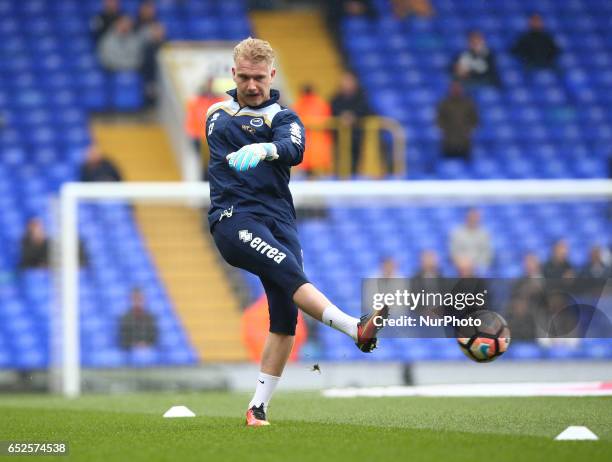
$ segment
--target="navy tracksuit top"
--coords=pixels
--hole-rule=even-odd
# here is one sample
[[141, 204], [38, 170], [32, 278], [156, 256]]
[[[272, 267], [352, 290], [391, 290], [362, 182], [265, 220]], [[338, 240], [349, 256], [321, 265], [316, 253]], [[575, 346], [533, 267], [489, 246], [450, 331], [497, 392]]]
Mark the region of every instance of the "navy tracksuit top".
[[[211, 205], [208, 215], [210, 229], [224, 215], [245, 212], [269, 216], [288, 223], [293, 223], [296, 215], [292, 197], [289, 189], [290, 167], [298, 164], [302, 161], [305, 145], [304, 127], [296, 113], [278, 104], [279, 94], [278, 90], [271, 90], [270, 99], [257, 107], [239, 106], [235, 89], [228, 92], [232, 99], [214, 104], [209, 108], [206, 118], [206, 132], [210, 153], [209, 174]], [[277, 147], [278, 159], [271, 161], [261, 161], [256, 167], [244, 172], [238, 172], [229, 167], [226, 156], [248, 144], [273, 142]]]

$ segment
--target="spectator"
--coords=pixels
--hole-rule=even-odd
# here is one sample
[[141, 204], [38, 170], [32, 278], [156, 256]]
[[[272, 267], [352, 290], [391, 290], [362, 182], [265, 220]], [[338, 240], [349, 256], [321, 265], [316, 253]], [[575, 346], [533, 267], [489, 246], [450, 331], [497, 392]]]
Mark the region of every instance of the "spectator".
[[[201, 154], [203, 149], [207, 151], [207, 144], [201, 142], [206, 138], [205, 127], [205, 123], [207, 111], [210, 106], [215, 103], [224, 100], [215, 94], [212, 89], [214, 80], [212, 77], [201, 84], [196, 95], [187, 101], [185, 129], [198, 156]], [[204, 178], [207, 173], [207, 168], [202, 169], [205, 173]], [[208, 159], [208, 154], [207, 152], [205, 158]]]
[[511, 328], [511, 335], [513, 340], [534, 340], [537, 334], [535, 317], [532, 311], [530, 311], [530, 306], [528, 300], [523, 297], [517, 297], [510, 300], [509, 313], [506, 320]]
[[[306, 127], [306, 138], [308, 141], [302, 163], [297, 167], [304, 170], [309, 177], [318, 174], [327, 174], [331, 173], [332, 167], [332, 139], [328, 131], [322, 129], [328, 121], [332, 112], [330, 104], [324, 99], [316, 93], [311, 85], [305, 85], [302, 89], [300, 95], [295, 103], [293, 108], [303, 122]], [[313, 125], [316, 126], [316, 130], [308, 127]]]
[[32, 218], [27, 222], [26, 231], [21, 240], [21, 255], [19, 265], [19, 269], [46, 268], [49, 266], [49, 241], [42, 222], [39, 218]]
[[442, 152], [448, 157], [468, 159], [471, 153], [472, 137], [472, 133], [479, 123], [479, 119], [477, 107], [473, 99], [464, 93], [462, 84], [457, 81], [453, 81], [450, 86], [448, 96], [439, 103], [437, 110], [437, 123], [442, 133]]
[[88, 254], [85, 246], [83, 241], [79, 238], [78, 247], [79, 268], [85, 268], [89, 266], [89, 254]]
[[149, 106], [155, 103], [157, 95], [157, 54], [165, 39], [165, 28], [158, 20], [155, 5], [153, 1], [147, 0], [142, 3], [139, 8], [135, 29], [136, 33], [140, 36], [143, 43], [142, 62], [140, 68], [140, 72], [143, 79], [144, 89], [145, 103]]
[[442, 275], [439, 269], [439, 261], [437, 253], [432, 250], [424, 250], [420, 256], [420, 266], [418, 270], [411, 279], [411, 288], [412, 292], [417, 292], [424, 291], [427, 293], [439, 293], [441, 285], [439, 279]]
[[530, 16], [528, 24], [528, 30], [521, 35], [517, 40], [511, 50], [514, 55], [530, 68], [550, 68], [555, 66], [555, 62], [560, 52], [560, 50], [553, 37], [545, 28], [542, 17], [539, 14], [535, 13]]
[[493, 250], [489, 233], [481, 226], [480, 221], [481, 217], [479, 211], [473, 208], [467, 211], [465, 224], [460, 226], [453, 231], [451, 236], [450, 251], [453, 260], [457, 267], [457, 260], [465, 257], [479, 270], [485, 270], [489, 268], [493, 257]]
[[401, 278], [403, 276], [399, 273], [397, 261], [391, 256], [384, 256], [380, 261], [380, 265], [377, 271], [371, 276], [372, 282], [374, 284], [373, 288], [378, 292], [387, 293], [392, 293], [403, 286]]
[[92, 36], [95, 44], [97, 45], [100, 40], [110, 29], [114, 24], [122, 15], [119, 0], [104, 0], [102, 9], [91, 21], [90, 27], [92, 32]]
[[536, 254], [530, 252], [525, 255], [523, 260], [524, 272], [524, 278], [535, 279], [544, 277], [542, 271], [541, 267], [540, 260]]
[[600, 246], [596, 245], [591, 248], [589, 262], [584, 267], [580, 273], [580, 277], [592, 279], [604, 279], [612, 277], [612, 272], [610, 266], [604, 260], [602, 249]]
[[139, 33], [148, 29], [155, 25], [160, 24], [157, 15], [156, 7], [154, 2], [150, 0], [144, 0], [139, 6], [137, 16], [134, 27], [135, 31]]
[[583, 266], [578, 274], [578, 278], [574, 283], [573, 288], [580, 296], [587, 297], [593, 297], [597, 298], [601, 297], [608, 279], [612, 277], [612, 270], [609, 263], [609, 254], [604, 254], [604, 250], [597, 244], [591, 248], [588, 262]]
[[399, 274], [397, 261], [391, 256], [386, 256], [381, 259], [380, 267], [378, 273], [376, 277], [381, 278], [399, 278], [402, 276]]
[[545, 282], [543, 273], [541, 267], [540, 261], [537, 255], [533, 253], [529, 253], [524, 256], [523, 262], [524, 272], [522, 277], [517, 280], [512, 289], [513, 297], [521, 297], [526, 299], [534, 311], [544, 304], [543, 300], [545, 293]]
[[108, 159], [103, 154], [98, 146], [93, 144], [88, 147], [85, 163], [81, 166], [80, 181], [85, 182], [117, 182], [122, 180], [120, 173], [116, 166]]
[[564, 239], [560, 239], [554, 243], [550, 257], [544, 267], [543, 273], [546, 278], [553, 279], [562, 279], [574, 277], [575, 271], [568, 258], [568, 244]]
[[144, 298], [143, 294], [140, 289], [134, 288], [131, 293], [131, 305], [128, 311], [121, 317], [120, 324], [120, 344], [123, 349], [153, 347], [157, 343], [158, 333], [157, 323], [153, 315], [148, 312], [145, 307]]
[[497, 69], [495, 55], [487, 46], [485, 39], [481, 32], [477, 30], [473, 30], [468, 35], [468, 49], [464, 51], [453, 61], [452, 70], [454, 77], [460, 80], [467, 85], [491, 85], [500, 86], [500, 81]]
[[[446, 290], [450, 289], [450, 293], [453, 293], [455, 298], [459, 297], [464, 298], [468, 294], [472, 294], [474, 300], [479, 297], [483, 297], [484, 305], [477, 307], [480, 309], [489, 309], [488, 285], [486, 279], [478, 276], [476, 267], [473, 259], [466, 255], [459, 255], [453, 262], [455, 267], [456, 277], [459, 281], [453, 281], [452, 285]], [[458, 315], [457, 309], [446, 307], [446, 314]], [[466, 310], [461, 313], [466, 316], [471, 310]], [[493, 306], [491, 309], [498, 308]]]
[[404, 19], [411, 15], [428, 18], [434, 15], [434, 11], [429, 0], [392, 0], [392, 8], [394, 16], [399, 19]]
[[146, 45], [144, 35], [135, 33], [133, 29], [133, 24], [131, 19], [127, 16], [122, 16], [116, 20], [110, 30], [106, 32], [99, 42], [98, 52], [101, 65], [108, 71], [134, 71], [139, 70], [143, 63], [144, 50]]
[[421, 253], [420, 258], [420, 266], [418, 271], [413, 277], [413, 279], [438, 278], [442, 277], [441, 273], [439, 269], [439, 265], [438, 256], [436, 252], [432, 250], [426, 250]]
[[[340, 130], [345, 129], [351, 130], [351, 148], [350, 152], [351, 166], [351, 173], [355, 174], [358, 168], [363, 140], [363, 132], [360, 126], [360, 119], [370, 114], [370, 109], [365, 96], [361, 89], [355, 76], [351, 72], [346, 72], [342, 75], [339, 91], [334, 97], [331, 104], [332, 108], [332, 114], [339, 119], [340, 126]], [[339, 152], [336, 157], [340, 158]]]
[[[48, 268], [49, 266], [50, 241], [47, 235], [42, 221], [38, 218], [34, 217], [29, 220], [26, 226], [26, 231], [21, 241], [21, 253], [19, 267], [21, 269]], [[89, 258], [84, 245], [83, 241], [79, 240], [78, 245], [79, 264], [81, 268], [88, 266]]]

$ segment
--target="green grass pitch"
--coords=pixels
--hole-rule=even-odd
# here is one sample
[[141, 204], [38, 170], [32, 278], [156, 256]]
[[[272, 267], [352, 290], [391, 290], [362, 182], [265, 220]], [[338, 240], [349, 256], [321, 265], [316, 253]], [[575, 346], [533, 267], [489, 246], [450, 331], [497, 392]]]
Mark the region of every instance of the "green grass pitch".
[[[0, 396], [0, 440], [67, 441], [70, 447], [70, 457], [46, 457], [42, 459], [97, 461], [242, 461], [249, 460], [276, 461], [325, 460], [434, 461], [587, 461], [612, 461], [612, 397], [588, 398], [367, 398], [327, 399], [316, 393], [277, 393], [268, 414], [273, 425], [265, 428], [245, 428], [243, 422], [244, 411], [250, 395], [235, 393], [179, 394], [88, 395], [74, 400], [45, 396]], [[600, 441], [558, 442], [552, 439], [569, 425], [586, 425], [600, 437]], [[197, 418], [163, 419], [162, 415], [171, 405], [185, 404], [197, 414]]]

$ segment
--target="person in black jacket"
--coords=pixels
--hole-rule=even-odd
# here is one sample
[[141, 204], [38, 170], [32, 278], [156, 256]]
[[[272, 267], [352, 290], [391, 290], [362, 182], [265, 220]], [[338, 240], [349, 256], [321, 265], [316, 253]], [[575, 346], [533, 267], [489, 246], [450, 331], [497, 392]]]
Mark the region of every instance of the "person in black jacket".
[[92, 18], [90, 27], [92, 32], [92, 36], [95, 44], [97, 44], [102, 37], [122, 15], [119, 0], [104, 0], [102, 10], [93, 18]]
[[153, 315], [146, 310], [143, 294], [139, 288], [133, 288], [131, 294], [131, 305], [128, 311], [121, 317], [120, 324], [120, 344], [123, 349], [130, 349], [156, 346], [158, 337], [158, 330], [156, 320]]
[[543, 271], [544, 278], [556, 279], [571, 278], [575, 277], [576, 273], [574, 268], [570, 262], [568, 257], [569, 251], [568, 242], [564, 239], [559, 239], [553, 245], [550, 257], [544, 266]]
[[166, 32], [162, 23], [158, 20], [155, 3], [151, 0], [146, 0], [140, 4], [136, 21], [135, 28], [136, 33], [141, 35], [143, 42], [143, 57], [140, 71], [144, 84], [144, 93], [146, 104], [150, 106], [155, 103], [157, 96], [157, 86], [158, 76], [157, 55], [159, 50], [165, 41], [166, 36]]
[[535, 13], [529, 17], [529, 29], [519, 37], [511, 49], [512, 53], [526, 65], [531, 68], [549, 68], [554, 67], [557, 58], [560, 52], [560, 48], [555, 41], [553, 36], [545, 28], [543, 20], [539, 14]]
[[21, 253], [19, 265], [19, 269], [46, 268], [49, 266], [49, 240], [41, 220], [35, 217], [30, 219], [27, 224], [26, 231], [23, 236], [21, 242]]
[[439, 266], [439, 258], [437, 253], [433, 250], [423, 250], [420, 255], [420, 265], [417, 272], [412, 276], [410, 284], [413, 293], [419, 293], [420, 291], [424, 291], [428, 293], [439, 293], [442, 287], [440, 280], [443, 276], [442, 275]]
[[345, 72], [341, 79], [339, 91], [333, 98], [331, 103], [333, 115], [339, 118], [341, 125], [352, 130], [351, 143], [351, 174], [357, 173], [362, 148], [363, 134], [360, 123], [361, 118], [370, 114], [371, 112], [367, 101], [365, 95], [359, 86], [357, 79], [353, 73]]
[[455, 78], [468, 85], [489, 85], [500, 86], [501, 84], [493, 51], [489, 49], [482, 33], [477, 30], [471, 30], [468, 35], [468, 49], [460, 53], [453, 61], [452, 68], [452, 72]]
[[88, 149], [85, 161], [81, 168], [80, 179], [83, 182], [117, 182], [122, 180], [121, 175], [117, 167], [110, 160], [105, 157], [98, 146], [94, 144], [91, 144]]
[[[40, 218], [34, 217], [28, 220], [25, 233], [22, 237], [19, 265], [19, 269], [33, 269], [48, 268], [51, 242]], [[79, 239], [78, 246], [79, 266], [83, 268], [87, 267], [89, 262], [89, 257], [83, 241]]]
[[596, 245], [591, 248], [588, 262], [584, 266], [580, 272], [579, 277], [583, 278], [600, 279], [604, 279], [612, 277], [612, 271], [609, 264], [604, 260], [604, 253], [601, 246]]
[[437, 114], [436, 119], [442, 135], [442, 144], [441, 149], [445, 156], [451, 158], [458, 158], [469, 159], [471, 152], [473, 131], [477, 128], [479, 121], [478, 109], [476, 103], [469, 95], [464, 92], [463, 87], [459, 81], [453, 81], [450, 85], [448, 94], [444, 99], [440, 101], [437, 107]]

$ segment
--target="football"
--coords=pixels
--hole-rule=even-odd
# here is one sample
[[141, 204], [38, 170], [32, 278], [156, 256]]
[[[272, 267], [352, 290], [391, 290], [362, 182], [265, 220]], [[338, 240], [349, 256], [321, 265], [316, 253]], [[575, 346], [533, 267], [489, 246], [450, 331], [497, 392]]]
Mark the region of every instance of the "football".
[[[461, 349], [467, 357], [476, 362], [490, 362], [501, 356], [507, 350], [511, 340], [510, 331], [504, 318], [495, 312], [486, 310], [481, 310], [468, 315], [475, 320], [474, 324], [481, 324], [478, 326], [474, 326], [461, 327], [457, 332], [457, 341]], [[475, 321], [480, 319], [480, 323]]]

